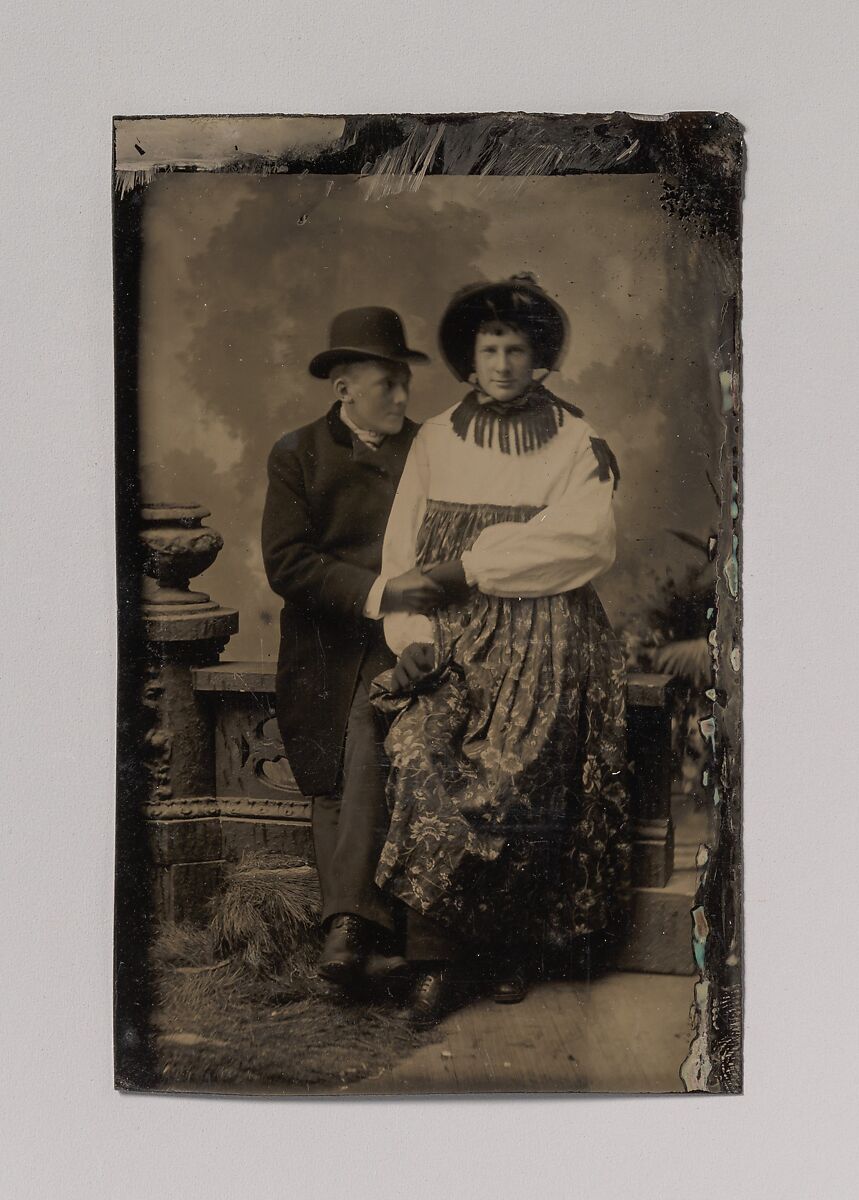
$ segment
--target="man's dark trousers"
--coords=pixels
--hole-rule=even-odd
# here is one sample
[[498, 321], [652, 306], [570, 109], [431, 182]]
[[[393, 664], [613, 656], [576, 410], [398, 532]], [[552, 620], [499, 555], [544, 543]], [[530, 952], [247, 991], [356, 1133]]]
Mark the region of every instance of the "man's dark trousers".
[[369, 688], [373, 673], [372, 661], [364, 660], [356, 687], [347, 723], [341, 788], [335, 794], [314, 796], [312, 803], [312, 827], [317, 866], [322, 894], [322, 923], [338, 913], [353, 914], [392, 932], [394, 928], [391, 901], [375, 886], [374, 875], [389, 823], [385, 791], [387, 765], [382, 744], [386, 728], [369, 701]]
[[456, 960], [461, 948], [441, 926], [381, 892], [374, 884], [375, 871], [387, 833], [390, 818], [386, 798], [387, 759], [383, 747], [387, 724], [369, 702], [369, 686], [377, 671], [377, 665], [365, 658], [349, 714], [345, 744], [342, 786], [338, 794], [314, 796], [312, 803], [312, 831], [321, 890], [323, 923], [341, 912], [369, 920], [390, 933], [404, 932], [407, 957], [414, 962]]

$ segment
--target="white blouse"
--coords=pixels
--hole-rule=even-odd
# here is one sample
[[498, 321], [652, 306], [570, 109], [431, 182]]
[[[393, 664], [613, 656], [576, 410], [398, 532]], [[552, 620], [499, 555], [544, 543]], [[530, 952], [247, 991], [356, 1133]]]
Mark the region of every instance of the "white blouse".
[[[461, 558], [467, 581], [487, 595], [525, 598], [563, 593], [582, 586], [608, 570], [615, 558], [615, 528], [612, 506], [614, 482], [610, 472], [602, 470], [590, 439], [597, 436], [585, 420], [566, 413], [557, 434], [541, 447], [522, 454], [501, 452], [494, 437], [492, 446], [476, 446], [470, 429], [466, 441], [455, 433], [449, 421], [455, 406], [425, 422], [413, 442], [392, 508], [383, 547], [381, 584], [415, 566], [417, 539], [429, 499], [471, 505], [536, 506], [543, 510], [526, 522], [499, 523], [485, 528]], [[399, 612], [384, 615], [385, 640], [397, 655], [410, 643], [434, 641], [432, 620], [419, 614]]]

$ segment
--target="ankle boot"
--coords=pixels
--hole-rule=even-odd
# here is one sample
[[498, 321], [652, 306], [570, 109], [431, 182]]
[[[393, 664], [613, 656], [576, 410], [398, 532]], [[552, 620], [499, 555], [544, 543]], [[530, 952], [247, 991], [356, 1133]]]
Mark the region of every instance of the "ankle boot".
[[350, 914], [337, 914], [330, 921], [322, 952], [317, 967], [318, 975], [329, 982], [343, 985], [352, 983], [361, 974], [368, 955], [369, 933], [365, 922], [360, 918]]
[[529, 974], [525, 965], [520, 963], [516, 964], [506, 963], [497, 968], [494, 975], [492, 995], [496, 1004], [516, 1004], [522, 1002], [527, 995], [529, 982]]
[[463, 982], [457, 969], [452, 963], [438, 963], [428, 967], [418, 973], [413, 992], [409, 1017], [412, 1024], [420, 1029], [435, 1025], [445, 1016], [460, 1006], [463, 998]]

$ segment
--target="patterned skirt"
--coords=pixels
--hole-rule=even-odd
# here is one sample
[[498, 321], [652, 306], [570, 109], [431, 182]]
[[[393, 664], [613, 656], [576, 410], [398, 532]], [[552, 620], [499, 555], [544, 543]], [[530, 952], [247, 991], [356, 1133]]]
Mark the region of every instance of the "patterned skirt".
[[[621, 651], [594, 590], [589, 585], [565, 594], [529, 599], [490, 597], [474, 590], [466, 604], [447, 607], [434, 618], [439, 667], [414, 695], [391, 695], [389, 672], [373, 684], [373, 703], [392, 718], [385, 745], [391, 766], [387, 790], [392, 821], [376, 874], [376, 884], [417, 911], [436, 920], [477, 949], [512, 948], [540, 953], [566, 949], [574, 937], [616, 928], [628, 901], [630, 853], [625, 743], [625, 678]], [[418, 561], [423, 564], [459, 557], [489, 524], [528, 520], [540, 510], [526, 507], [474, 506], [430, 501], [418, 540]]]

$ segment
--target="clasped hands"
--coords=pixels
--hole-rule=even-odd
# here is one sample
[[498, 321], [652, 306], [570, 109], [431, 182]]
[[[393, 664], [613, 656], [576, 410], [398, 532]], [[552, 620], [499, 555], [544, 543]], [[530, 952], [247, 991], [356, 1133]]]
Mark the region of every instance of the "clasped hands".
[[387, 581], [380, 606], [383, 613], [401, 611], [430, 615], [443, 606], [464, 599], [469, 590], [461, 560], [453, 559], [422, 568], [417, 566]]

